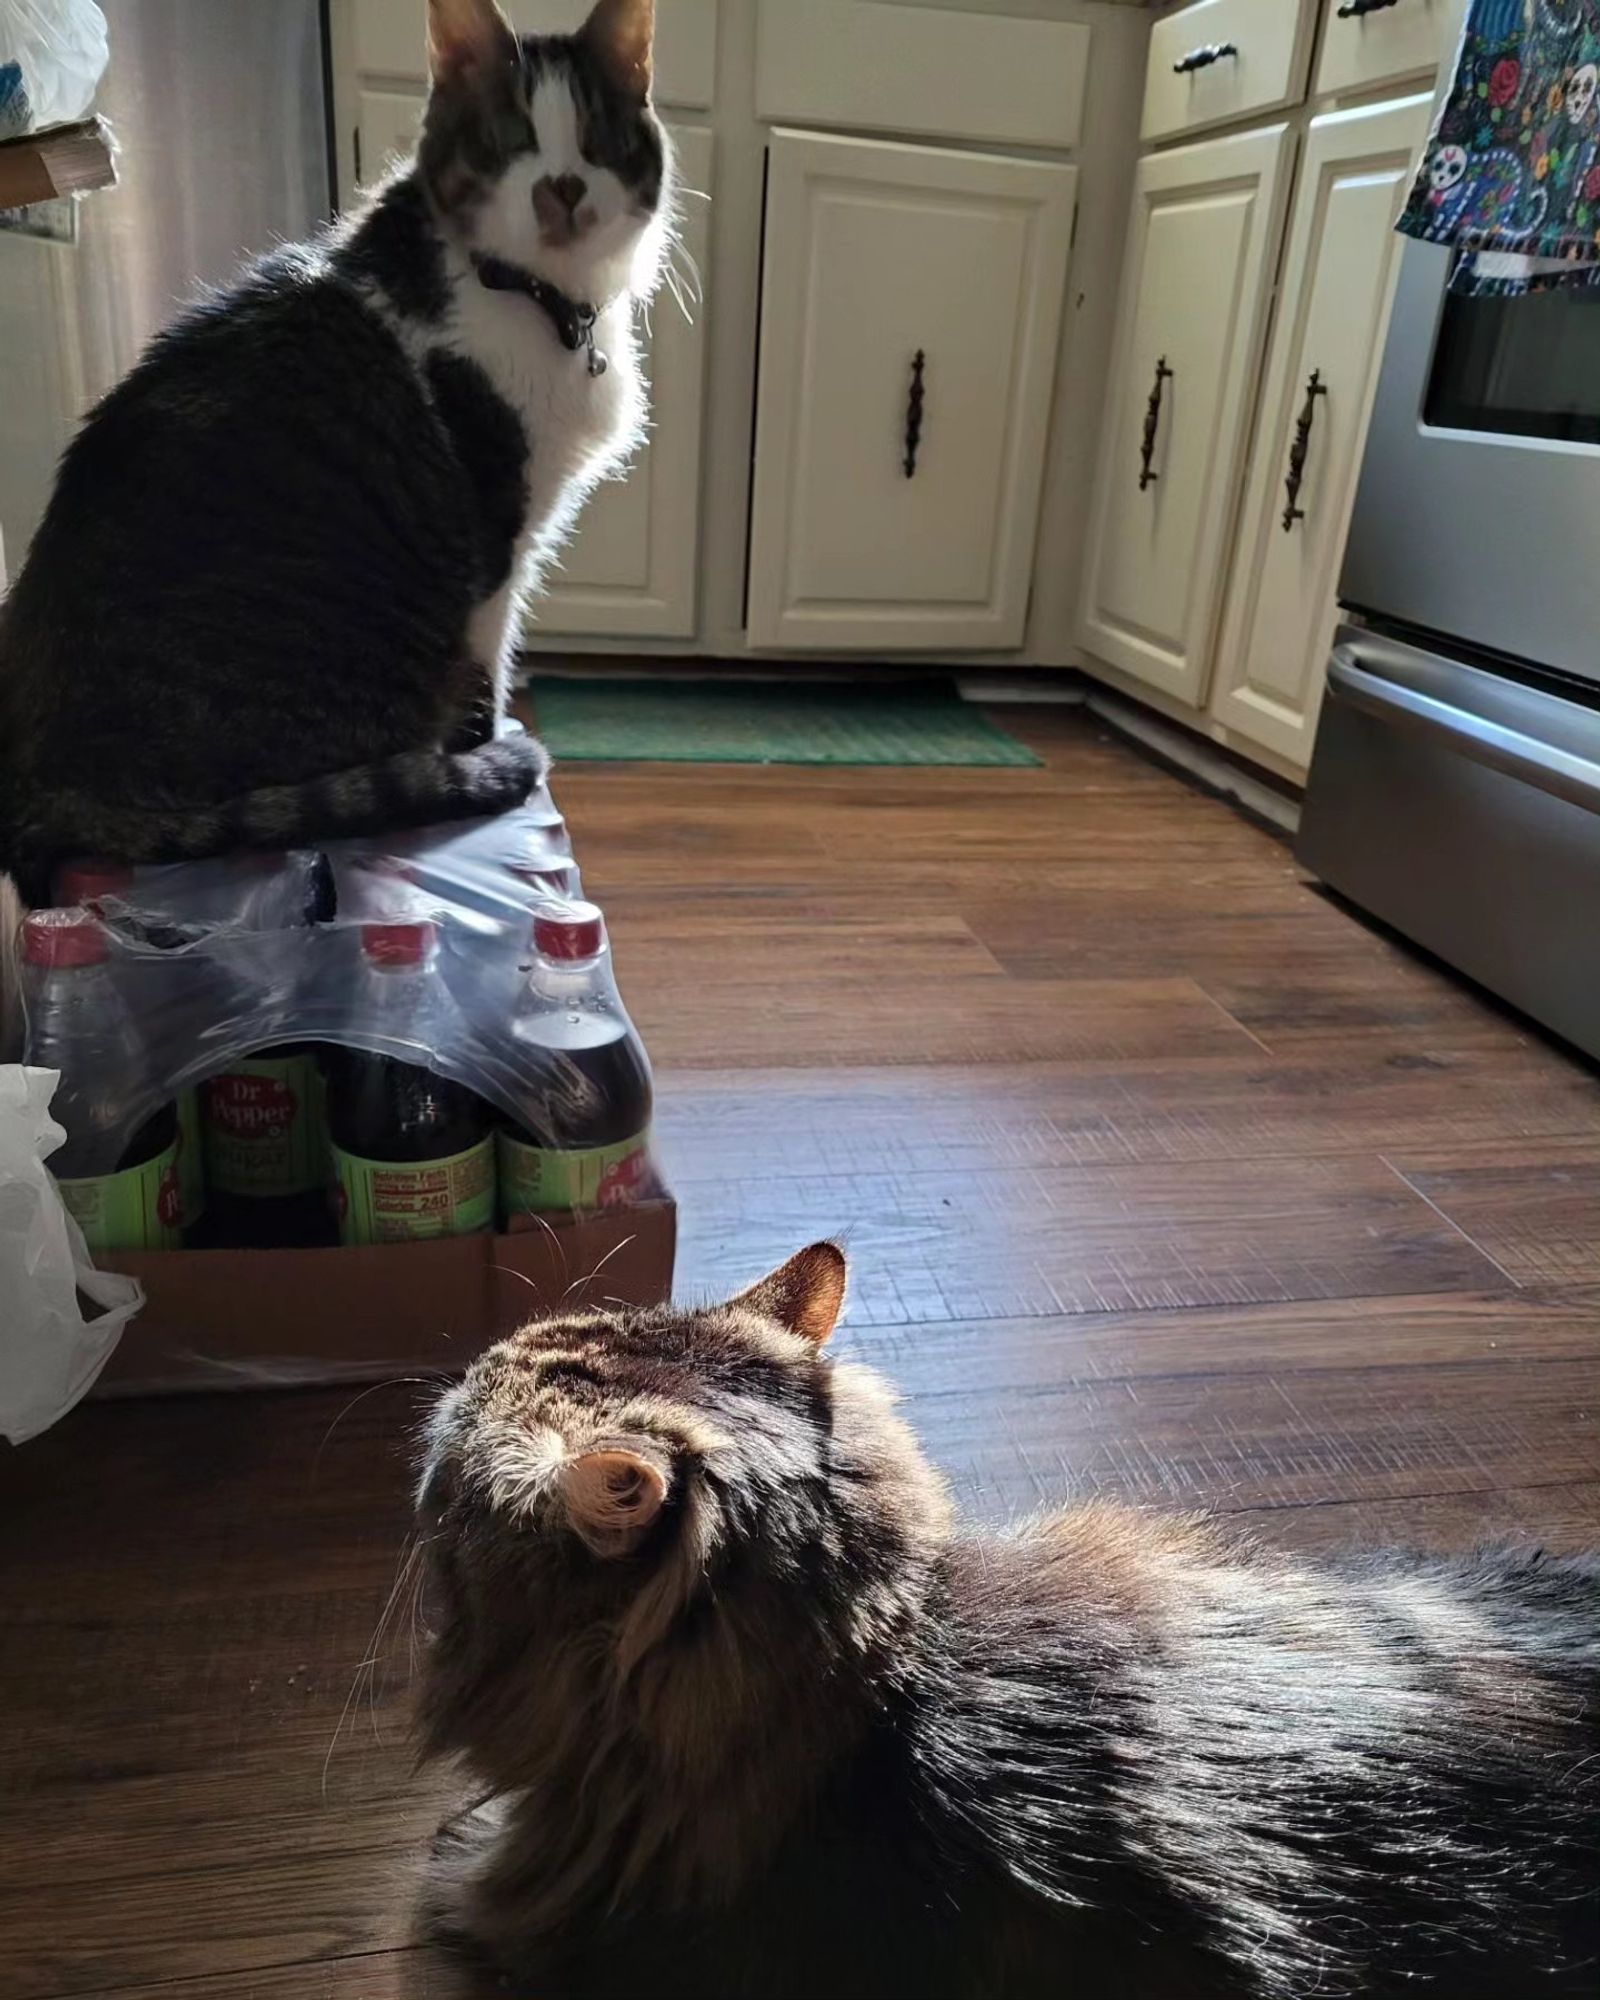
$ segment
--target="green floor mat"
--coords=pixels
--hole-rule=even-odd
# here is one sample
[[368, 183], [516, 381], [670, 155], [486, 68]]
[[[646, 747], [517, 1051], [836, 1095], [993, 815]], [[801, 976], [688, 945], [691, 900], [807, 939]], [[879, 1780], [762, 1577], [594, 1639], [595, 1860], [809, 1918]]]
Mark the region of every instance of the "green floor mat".
[[1034, 767], [1043, 760], [959, 697], [948, 682], [917, 683], [884, 690], [827, 683], [804, 685], [678, 680], [598, 680], [540, 676], [529, 684], [539, 734], [559, 761], [650, 761], [771, 764]]

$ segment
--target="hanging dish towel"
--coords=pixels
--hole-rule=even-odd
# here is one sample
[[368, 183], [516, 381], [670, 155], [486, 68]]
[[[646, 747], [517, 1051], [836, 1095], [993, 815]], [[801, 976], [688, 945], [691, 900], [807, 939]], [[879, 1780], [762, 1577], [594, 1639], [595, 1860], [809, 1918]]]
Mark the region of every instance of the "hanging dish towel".
[[1511, 295], [1557, 286], [1600, 286], [1600, 0], [1471, 0], [1453, 85], [1439, 117], [1398, 227], [1407, 234], [1458, 249], [1450, 287], [1466, 293]]

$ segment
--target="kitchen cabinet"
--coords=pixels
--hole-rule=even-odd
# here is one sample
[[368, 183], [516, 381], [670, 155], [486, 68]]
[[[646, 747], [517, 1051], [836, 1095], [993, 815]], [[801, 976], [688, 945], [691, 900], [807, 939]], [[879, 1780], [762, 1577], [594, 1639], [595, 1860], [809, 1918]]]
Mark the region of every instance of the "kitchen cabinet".
[[1257, 438], [1247, 481], [1211, 708], [1215, 719], [1299, 769], [1309, 763], [1332, 625], [1334, 597], [1367, 419], [1403, 239], [1393, 229], [1428, 128], [1431, 95], [1317, 117], [1308, 127], [1273, 338], [1266, 365]]
[[1314, 89], [1319, 96], [1366, 91], [1410, 77], [1420, 77], [1451, 61], [1459, 38], [1467, 0], [1323, 0], [1324, 18]]
[[1023, 16], [1016, 9], [990, 13], [906, 4], [897, 0], [756, 0], [756, 112], [773, 124], [858, 128], [996, 145], [1072, 148], [1079, 143], [1093, 32], [1086, 25]]
[[1023, 640], [1076, 184], [1070, 165], [777, 129], [770, 144], [749, 552], [748, 633], [755, 646], [812, 649], [1007, 648]]
[[[419, 84], [426, 74], [424, 0], [333, 0], [335, 63], [346, 62], [364, 77], [416, 79]], [[718, 0], [657, 0], [655, 96], [662, 105], [703, 109], [712, 103], [715, 78]], [[498, 0], [504, 12], [518, 32], [573, 32], [589, 13], [593, 0]]]
[[1304, 92], [1316, 22], [1315, 0], [1196, 0], [1159, 21], [1152, 28], [1140, 136], [1147, 143], [1196, 132], [1212, 126], [1276, 111], [1298, 100]]
[[1083, 595], [1081, 638], [1090, 652], [1167, 695], [1197, 706], [1204, 699], [1240, 461], [1251, 412], [1291, 150], [1287, 125], [1144, 157], [1138, 168], [1130, 217], [1113, 378], [1110, 382]]

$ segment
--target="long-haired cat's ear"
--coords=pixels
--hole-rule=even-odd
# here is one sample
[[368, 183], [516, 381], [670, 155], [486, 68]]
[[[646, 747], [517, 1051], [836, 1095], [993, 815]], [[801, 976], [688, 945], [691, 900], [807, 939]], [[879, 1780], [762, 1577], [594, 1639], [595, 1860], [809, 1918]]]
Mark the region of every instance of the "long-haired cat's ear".
[[515, 62], [517, 55], [516, 35], [494, 0], [427, 0], [427, 37], [431, 77], [439, 84], [480, 80]]
[[668, 1480], [659, 1466], [640, 1453], [624, 1446], [586, 1451], [567, 1461], [560, 1472], [560, 1489], [571, 1526], [593, 1553], [605, 1559], [629, 1555], [660, 1513], [668, 1492]]
[[615, 86], [642, 100], [649, 96], [652, 80], [652, 51], [655, 21], [654, 0], [597, 0], [581, 32], [584, 41]]
[[844, 1252], [833, 1242], [823, 1241], [808, 1246], [731, 1302], [734, 1306], [761, 1314], [820, 1347], [832, 1335], [843, 1304], [848, 1267]]

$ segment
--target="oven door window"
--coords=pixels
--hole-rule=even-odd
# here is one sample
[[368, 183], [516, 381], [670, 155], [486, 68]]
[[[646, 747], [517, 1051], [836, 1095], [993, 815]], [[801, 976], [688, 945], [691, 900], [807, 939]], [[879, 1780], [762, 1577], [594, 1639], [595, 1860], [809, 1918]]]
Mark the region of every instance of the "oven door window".
[[1562, 287], [1518, 297], [1473, 297], [1447, 292], [1423, 413], [1425, 423], [1432, 427], [1600, 445], [1600, 286]]

